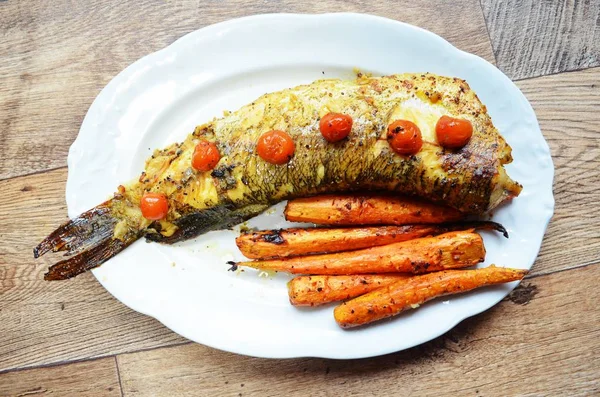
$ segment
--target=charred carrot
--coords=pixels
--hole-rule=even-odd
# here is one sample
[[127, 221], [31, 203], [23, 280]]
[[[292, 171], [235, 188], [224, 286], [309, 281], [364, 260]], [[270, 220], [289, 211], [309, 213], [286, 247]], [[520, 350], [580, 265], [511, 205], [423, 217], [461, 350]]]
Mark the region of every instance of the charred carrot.
[[320, 255], [231, 263], [234, 267], [245, 266], [265, 270], [282, 271], [294, 274], [345, 275], [358, 274], [393, 273], [422, 273], [455, 268], [468, 267], [483, 261], [485, 256], [485, 250], [481, 236], [471, 230], [450, 232], [434, 237], [428, 237], [360, 250]]
[[429, 236], [439, 235], [446, 232], [471, 228], [499, 231], [507, 236], [506, 230], [498, 223], [482, 221], [437, 225], [374, 226], [370, 227], [338, 228], [297, 228], [244, 232], [236, 238], [236, 243], [241, 252], [249, 259], [267, 259], [348, 251], [384, 245]]
[[471, 270], [450, 270], [416, 276], [390, 284], [341, 304], [334, 311], [334, 318], [339, 325], [344, 328], [354, 327], [366, 324], [385, 318], [396, 315], [404, 311], [418, 306], [434, 298], [446, 295], [459, 293], [490, 285], [504, 283], [522, 279], [529, 272], [526, 270], [497, 267], [492, 265], [486, 268]]
[[285, 216], [288, 221], [307, 222], [325, 225], [396, 225], [419, 224], [436, 224], [455, 221], [463, 219], [464, 215], [459, 211], [445, 206], [405, 197], [385, 196], [331, 195], [325, 195], [308, 198], [297, 199], [289, 201], [285, 209]]
[[337, 301], [353, 298], [403, 279], [406, 279], [411, 276], [407, 274], [382, 274], [378, 275], [349, 275], [327, 276], [302, 276], [294, 278], [288, 282], [288, 293], [291, 304], [295, 306], [315, 306]]

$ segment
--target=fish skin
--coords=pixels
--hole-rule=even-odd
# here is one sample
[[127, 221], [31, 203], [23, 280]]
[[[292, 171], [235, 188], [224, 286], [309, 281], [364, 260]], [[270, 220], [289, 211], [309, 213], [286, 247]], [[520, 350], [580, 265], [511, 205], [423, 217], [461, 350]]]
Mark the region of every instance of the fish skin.
[[[270, 205], [282, 200], [328, 192], [373, 189], [414, 195], [446, 204], [467, 213], [480, 214], [487, 212], [506, 199], [517, 195], [521, 187], [507, 176], [502, 166], [512, 160], [510, 148], [494, 127], [485, 107], [464, 80], [427, 74], [406, 74], [374, 78], [363, 77], [353, 81], [339, 80], [323, 80], [274, 93], [266, 94], [237, 111], [198, 127], [177, 150], [183, 150], [181, 157], [187, 161], [198, 139], [206, 139], [216, 143], [222, 155], [221, 161], [211, 173], [200, 174], [193, 172], [192, 178], [186, 181], [185, 172], [189, 172], [189, 162], [170, 166], [167, 180], [160, 176], [149, 186], [141, 186], [145, 189], [166, 193], [174, 210], [171, 218], [174, 224], [190, 223], [180, 218], [205, 209], [223, 206], [236, 209], [252, 206]], [[388, 125], [396, 118], [411, 118], [421, 129], [424, 135], [424, 146], [415, 156], [399, 156], [391, 150], [385, 138]], [[255, 153], [255, 146], [260, 134], [273, 129], [284, 130], [293, 138], [296, 149], [294, 157], [285, 165], [274, 165], [264, 161]], [[435, 124], [442, 114], [469, 119], [473, 125], [473, 137], [467, 145], [457, 150], [445, 150], [438, 145], [434, 134]], [[349, 114], [354, 120], [352, 131], [348, 138], [338, 143], [328, 143], [319, 132], [319, 118], [331, 111]], [[152, 240], [170, 242], [179, 239], [153, 235]], [[190, 184], [205, 193], [199, 201]], [[248, 211], [248, 217], [261, 211]]]
[[[197, 127], [184, 141], [154, 152], [138, 181], [125, 185], [106, 205], [116, 225], [113, 237], [127, 245], [142, 235], [153, 241], [172, 243], [191, 238], [208, 231], [230, 227], [258, 214], [279, 201], [318, 194], [364, 190], [378, 190], [416, 196], [444, 204], [470, 214], [482, 214], [520, 193], [522, 187], [508, 177], [502, 165], [512, 161], [511, 149], [493, 125], [486, 108], [464, 80], [425, 73], [372, 77], [361, 76], [354, 80], [324, 80], [264, 95], [236, 111]], [[274, 129], [285, 130], [295, 142], [295, 154], [287, 164], [275, 165], [262, 160], [255, 151], [256, 142], [263, 133]], [[422, 131], [423, 147], [416, 155], [402, 156], [393, 152], [386, 139], [387, 126], [396, 119], [412, 120]], [[434, 125], [442, 114], [467, 119], [473, 124], [473, 136], [467, 145], [457, 150], [447, 150], [437, 144]], [[354, 121], [349, 137], [337, 143], [328, 143], [319, 132], [319, 119], [329, 112], [347, 113]], [[211, 172], [197, 172], [191, 166], [192, 153], [201, 138], [215, 143], [221, 155], [220, 161]], [[139, 205], [142, 195], [148, 191], [166, 194], [169, 202], [169, 212], [165, 220], [152, 222], [143, 218]], [[51, 235], [39, 246], [44, 248], [35, 254], [41, 255], [51, 249], [77, 252], [77, 245], [61, 243], [61, 236]]]

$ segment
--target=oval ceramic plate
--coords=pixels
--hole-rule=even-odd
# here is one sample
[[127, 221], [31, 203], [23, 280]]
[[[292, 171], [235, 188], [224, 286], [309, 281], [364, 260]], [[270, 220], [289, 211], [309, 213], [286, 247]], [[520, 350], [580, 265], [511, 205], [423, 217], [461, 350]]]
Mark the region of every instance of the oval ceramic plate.
[[[299, 15], [277, 14], [249, 17], [221, 23], [190, 33], [166, 48], [137, 61], [114, 78], [98, 96], [86, 115], [78, 137], [69, 152], [67, 194], [69, 213], [72, 217], [104, 201], [120, 184], [138, 176], [152, 150], [183, 139], [197, 125], [246, 104], [262, 94], [323, 78], [353, 78], [355, 69], [379, 75], [407, 72], [430, 72], [466, 79], [487, 106], [494, 122], [513, 149], [514, 162], [507, 167], [509, 174], [525, 187], [520, 197], [495, 212], [493, 219], [505, 225], [512, 236], [507, 240], [494, 233], [483, 233], [488, 253], [484, 266], [491, 264], [530, 269], [536, 257], [554, 205], [552, 193], [553, 164], [532, 108], [516, 86], [496, 68], [479, 57], [460, 51], [435, 34], [409, 25], [377, 17], [353, 14]], [[366, 328], [349, 331], [340, 330], [333, 319], [332, 306], [314, 309], [291, 308], [286, 293], [287, 274], [272, 277], [249, 270], [239, 273], [227, 271], [226, 261], [244, 259], [235, 246], [236, 229], [210, 233], [173, 247], [139, 241], [93, 272], [104, 287], [118, 299], [135, 310], [154, 317], [174, 331], [194, 341], [223, 350], [255, 356], [277, 358], [307, 356], [335, 358], [357, 358], [379, 355], [409, 348], [443, 334], [463, 319], [488, 309], [504, 297], [516, 284], [498, 286], [429, 303], [416, 310]], [[279, 206], [250, 221], [250, 226], [269, 228], [287, 226]]]

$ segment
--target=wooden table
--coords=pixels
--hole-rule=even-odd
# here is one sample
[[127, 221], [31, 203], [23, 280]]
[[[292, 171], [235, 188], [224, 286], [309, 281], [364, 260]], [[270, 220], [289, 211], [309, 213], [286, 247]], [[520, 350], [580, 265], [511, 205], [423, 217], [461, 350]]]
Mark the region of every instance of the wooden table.
[[[600, 393], [600, 186], [600, 6], [598, 0], [561, 2], [471, 0], [455, 1], [338, 1], [211, 1], [107, 0], [95, 2], [58, 0], [0, 0], [0, 294], [0, 396], [61, 395], [156, 395], [258, 396], [361, 395], [590, 395]], [[372, 359], [341, 361], [319, 359], [267, 360], [233, 355], [188, 342], [149, 317], [135, 313], [111, 297], [89, 273], [68, 282], [47, 283], [41, 279], [49, 261], [33, 261], [31, 248], [66, 217], [65, 191], [67, 152], [92, 101], [109, 80], [135, 59], [166, 46], [188, 32], [219, 21], [250, 14], [284, 11], [318, 13], [332, 11], [366, 12], [412, 23], [437, 33], [458, 47], [492, 61], [513, 79], [533, 105], [551, 150], [556, 170], [555, 185], [556, 211], [531, 275], [513, 295], [485, 313], [466, 320], [446, 334], [417, 348]]]

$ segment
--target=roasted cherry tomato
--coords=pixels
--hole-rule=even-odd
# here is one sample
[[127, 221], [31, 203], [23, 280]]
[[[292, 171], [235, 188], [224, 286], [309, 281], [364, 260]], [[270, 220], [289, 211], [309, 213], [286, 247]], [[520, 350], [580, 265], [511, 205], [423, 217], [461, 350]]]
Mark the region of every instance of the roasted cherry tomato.
[[220, 159], [220, 154], [217, 146], [213, 143], [205, 140], [201, 140], [196, 146], [192, 158], [192, 167], [197, 170], [203, 172], [212, 170], [216, 166]]
[[409, 155], [416, 154], [421, 149], [423, 142], [421, 132], [418, 126], [412, 122], [407, 120], [397, 120], [388, 126], [387, 138], [390, 145], [396, 153], [404, 155]]
[[286, 132], [279, 130], [273, 130], [263, 134], [258, 141], [256, 150], [259, 156], [264, 160], [272, 164], [281, 165], [286, 163], [293, 157], [295, 150], [295, 145], [291, 137]]
[[168, 212], [168, 202], [166, 197], [164, 194], [156, 193], [145, 193], [141, 200], [140, 206], [142, 213], [143, 217], [150, 220], [160, 220], [165, 218]]
[[353, 121], [351, 116], [338, 113], [328, 113], [321, 119], [319, 124], [320, 130], [324, 138], [329, 142], [337, 142], [347, 137], [351, 131]]
[[472, 135], [473, 129], [471, 122], [467, 120], [446, 116], [442, 116], [438, 121], [436, 125], [436, 133], [439, 144], [444, 147], [449, 148], [460, 148], [466, 145], [469, 141]]

